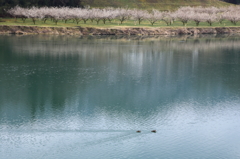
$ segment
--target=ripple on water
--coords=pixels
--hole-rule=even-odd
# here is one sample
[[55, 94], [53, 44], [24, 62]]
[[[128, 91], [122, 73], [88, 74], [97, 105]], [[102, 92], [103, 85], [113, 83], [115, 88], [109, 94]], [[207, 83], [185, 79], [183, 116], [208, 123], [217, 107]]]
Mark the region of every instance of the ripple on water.
[[[58, 38], [31, 36], [22, 36], [17, 38], [13, 36], [1, 37], [4, 46], [12, 52], [3, 52], [0, 61], [0, 154], [6, 159], [18, 158], [22, 159], [43, 158], [51, 159], [80, 158], [88, 159], [97, 158], [145, 158], [205, 158], [239, 158], [240, 154], [240, 128], [239, 67], [239, 38], [228, 39], [204, 37], [196, 39], [188, 38], [180, 45], [178, 40], [160, 38], [156, 40], [135, 40], [127, 41], [123, 39], [117, 40], [80, 38]], [[157, 129], [157, 133], [151, 133], [153, 129]], [[43, 46], [43, 41], [48, 47]], [[141, 129], [141, 133], [135, 132]]]

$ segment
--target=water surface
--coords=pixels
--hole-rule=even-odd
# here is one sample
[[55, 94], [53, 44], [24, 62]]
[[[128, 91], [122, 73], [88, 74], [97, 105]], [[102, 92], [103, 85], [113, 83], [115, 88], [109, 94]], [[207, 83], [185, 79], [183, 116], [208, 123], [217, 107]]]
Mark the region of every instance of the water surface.
[[[234, 36], [171, 37], [151, 37], [146, 38], [132, 37], [79, 37], [57, 36], [0, 36], [0, 158], [7, 159], [21, 159], [44, 158], [53, 159], [78, 158], [89, 159], [126, 158], [130, 159], [141, 158], [187, 159], [226, 158], [236, 159], [240, 158], [240, 43], [240, 37]], [[141, 134], [135, 131], [141, 129]], [[150, 132], [157, 129], [157, 133]]]

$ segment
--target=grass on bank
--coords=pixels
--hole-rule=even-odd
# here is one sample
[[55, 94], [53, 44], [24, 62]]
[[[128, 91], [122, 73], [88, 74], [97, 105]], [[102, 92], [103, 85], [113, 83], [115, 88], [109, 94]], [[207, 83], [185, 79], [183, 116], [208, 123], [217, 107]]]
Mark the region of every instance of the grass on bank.
[[[30, 26], [49, 27], [86, 27], [101, 28], [105, 28], [124, 27], [147, 27], [151, 28], [158, 27], [183, 27], [183, 26], [182, 22], [178, 21], [174, 21], [173, 25], [167, 26], [165, 22], [161, 21], [157, 21], [153, 26], [147, 21], [146, 20], [142, 21], [140, 25], [135, 21], [133, 20], [128, 20], [124, 22], [122, 24], [117, 20], [113, 20], [111, 23], [107, 21], [105, 25], [102, 21], [98, 24], [94, 21], [95, 22], [88, 21], [85, 25], [83, 21], [78, 22], [80, 23], [78, 24], [73, 22], [73, 20], [69, 20], [66, 24], [65, 22], [60, 20], [56, 25], [53, 21], [50, 20], [50, 19], [45, 22], [47, 23], [42, 23], [44, 22], [39, 20], [35, 22], [37, 23], [33, 25], [32, 19], [27, 19], [24, 23], [21, 19], [9, 18], [3, 18], [1, 19], [0, 20], [0, 25], [4, 25], [21, 26]], [[199, 26], [195, 26], [197, 25], [192, 21], [189, 21], [186, 26], [187, 27], [232, 27], [240, 26], [240, 22], [235, 25], [234, 25], [229, 21], [225, 21], [221, 24], [217, 22], [213, 23], [212, 26], [205, 22], [200, 22]]]

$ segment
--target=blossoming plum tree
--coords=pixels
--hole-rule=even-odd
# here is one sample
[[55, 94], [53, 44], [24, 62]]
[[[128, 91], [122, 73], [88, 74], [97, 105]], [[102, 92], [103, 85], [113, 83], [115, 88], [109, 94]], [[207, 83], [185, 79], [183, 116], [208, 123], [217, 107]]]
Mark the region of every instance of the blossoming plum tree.
[[17, 18], [21, 18], [24, 23], [27, 18], [31, 19], [34, 24], [36, 24], [37, 20], [42, 20], [45, 24], [48, 19], [50, 19], [57, 25], [58, 21], [62, 20], [66, 23], [70, 20], [74, 20], [78, 25], [81, 20], [85, 23], [89, 20], [97, 22], [98, 25], [101, 20], [105, 25], [108, 20], [110, 22], [114, 19], [119, 20], [120, 24], [127, 20], [131, 18], [140, 25], [144, 19], [148, 21], [153, 25], [158, 21], [164, 21], [167, 25], [171, 25], [175, 20], [181, 21], [184, 26], [190, 21], [194, 21], [197, 27], [200, 22], [207, 22], [210, 26], [214, 24], [212, 23], [218, 22], [221, 24], [225, 21], [229, 21], [236, 26], [240, 19], [240, 6], [233, 6], [221, 8], [213, 7], [181, 7], [177, 10], [173, 12], [160, 11], [155, 9], [149, 12], [145, 10], [124, 8], [80, 8], [58, 7], [43, 7], [39, 8], [35, 7], [28, 8], [24, 8], [17, 6], [6, 11], [11, 15], [17, 20]]

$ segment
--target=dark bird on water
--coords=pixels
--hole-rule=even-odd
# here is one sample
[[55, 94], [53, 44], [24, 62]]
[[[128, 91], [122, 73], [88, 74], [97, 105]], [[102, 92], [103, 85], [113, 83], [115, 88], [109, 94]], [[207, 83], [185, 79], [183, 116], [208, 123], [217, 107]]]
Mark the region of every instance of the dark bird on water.
[[156, 130], [152, 130], [151, 132], [156, 133], [157, 131]]
[[139, 130], [135, 131], [138, 133], [141, 133], [141, 131]]

